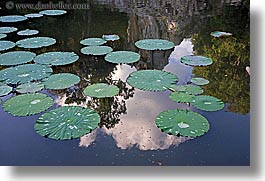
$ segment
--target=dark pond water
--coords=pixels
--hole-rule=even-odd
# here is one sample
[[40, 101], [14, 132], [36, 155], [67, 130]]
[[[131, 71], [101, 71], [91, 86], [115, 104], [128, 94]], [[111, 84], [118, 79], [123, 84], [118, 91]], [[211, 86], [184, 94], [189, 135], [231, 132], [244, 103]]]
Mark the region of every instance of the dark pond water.
[[[164, 1], [114, 1], [89, 1], [90, 8], [86, 10], [68, 10], [66, 15], [54, 17], [45, 17], [15, 24], [1, 24], [1, 26], [15, 26], [20, 29], [36, 29], [40, 31], [40, 36], [49, 36], [57, 39], [57, 43], [47, 48], [32, 50], [38, 54], [51, 51], [74, 51], [81, 57], [77, 62], [68, 66], [58, 67], [53, 67], [55, 73], [66, 72], [74, 73], [80, 77], [81, 81], [77, 86], [78, 90], [74, 92], [70, 89], [61, 91], [41, 91], [54, 97], [56, 103], [53, 108], [64, 105], [79, 105], [91, 107], [101, 115], [101, 122], [99, 128], [81, 138], [67, 141], [57, 141], [41, 137], [34, 130], [34, 123], [41, 114], [25, 117], [14, 117], [0, 109], [0, 165], [146, 165], [150, 166], [167, 165], [250, 165], [250, 78], [244, 68], [249, 65], [249, 24], [248, 1], [227, 4], [218, 0], [212, 1], [182, 1], [178, 0]], [[178, 84], [185, 84], [193, 77], [204, 77], [211, 83], [203, 87], [205, 95], [211, 95], [222, 99], [225, 103], [225, 107], [222, 111], [210, 112], [201, 111], [191, 106], [173, 102], [168, 97], [171, 91], [155, 92], [149, 92], [135, 89], [126, 84], [126, 79], [131, 72], [144, 69], [155, 69], [169, 71], [180, 77]], [[167, 39], [175, 43], [176, 47], [173, 51], [155, 52], [152, 57], [150, 52], [141, 51], [141, 60], [137, 63], [129, 65], [117, 65], [105, 62], [103, 57], [84, 56], [80, 52], [81, 46], [78, 41], [87, 37], [100, 37], [104, 34], [118, 34], [122, 39], [108, 44], [116, 50], [140, 51], [133, 45], [138, 39], [153, 38]], [[210, 124], [210, 129], [208, 133], [195, 139], [174, 136], [163, 133], [155, 125], [154, 120], [159, 113], [166, 110], [176, 108], [192, 110], [201, 114], [207, 118]], [[88, 98], [83, 96], [82, 91], [89, 84], [103, 82], [117, 85], [121, 90], [118, 96], [102, 100]], [[212, 58], [214, 62], [212, 66], [194, 68], [179, 63], [180, 57], [193, 53], [198, 54]], [[216, 30], [227, 31], [233, 33], [232, 37], [221, 39], [214, 39], [208, 34]], [[12, 14], [24, 14], [39, 11], [35, 10], [8, 10], [1, 8], [1, 15]], [[14, 41], [22, 39], [13, 33], [4, 39]], [[4, 101], [15, 95], [11, 94], [0, 98]], [[5, 6], [5, 2], [1, 2], [1, 7]]]

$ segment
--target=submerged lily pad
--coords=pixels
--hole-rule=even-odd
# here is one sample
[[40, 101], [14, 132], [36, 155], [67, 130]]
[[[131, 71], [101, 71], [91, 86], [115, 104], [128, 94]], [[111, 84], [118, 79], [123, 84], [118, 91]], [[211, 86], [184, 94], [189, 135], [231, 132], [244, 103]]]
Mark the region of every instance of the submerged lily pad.
[[0, 85], [0, 96], [4, 96], [8, 94], [12, 91], [12, 87], [5, 85]]
[[103, 39], [107, 41], [115, 41], [120, 39], [121, 38], [117, 35], [113, 34], [114, 35], [103, 35], [102, 38]]
[[49, 76], [53, 71], [50, 67], [42, 65], [34, 64], [24, 64], [26, 65], [21, 65], [13, 67], [8, 68], [0, 71], [0, 81], [4, 81], [5, 83], [12, 84], [16, 84], [21, 83], [21, 84], [36, 80], [40, 80]]
[[38, 34], [40, 32], [38, 30], [34, 30], [26, 29], [27, 30], [22, 30], [16, 33], [19, 35], [22, 36], [29, 36]]
[[37, 48], [46, 47], [52, 45], [56, 43], [56, 40], [54, 38], [46, 37], [34, 37], [32, 38], [28, 38], [17, 41], [16, 44], [18, 47], [25, 48]]
[[183, 92], [172, 92], [169, 97], [171, 100], [179, 103], [189, 103], [194, 99], [195, 95], [189, 94], [187, 94]]
[[17, 92], [22, 93], [34, 93], [39, 91], [43, 89], [44, 88], [44, 84], [36, 82], [31, 82], [23, 84], [22, 84], [17, 87], [16, 90]]
[[207, 66], [212, 64], [213, 62], [211, 58], [209, 58], [202, 56], [190, 55], [186, 55], [188, 56], [181, 57], [181, 60], [180, 61], [185, 64], [192, 66]]
[[30, 13], [32, 14], [28, 14], [24, 15], [25, 17], [30, 18], [36, 18], [43, 17], [43, 14], [35, 13]]
[[51, 16], [55, 16], [62, 15], [67, 13], [67, 11], [63, 10], [42, 10], [44, 11], [40, 11], [39, 14], [41, 14]]
[[196, 77], [191, 79], [191, 83], [198, 85], [206, 85], [210, 82], [208, 80], [203, 78]]
[[112, 97], [118, 94], [119, 92], [119, 88], [117, 86], [113, 85], [111, 85], [103, 83], [99, 83], [91, 85], [87, 87], [86, 87], [84, 91], [85, 95], [87, 95], [91, 97], [103, 98], [106, 97]]
[[174, 135], [178, 136], [178, 135], [190, 137], [196, 137], [201, 136], [207, 132], [208, 132], [210, 126], [209, 123], [206, 118], [201, 115], [197, 113], [186, 110], [181, 110], [178, 109], [174, 110], [169, 110], [162, 112], [156, 117], [156, 121], [155, 122], [158, 128], [160, 128], [163, 132]]
[[137, 53], [129, 51], [115, 51], [117, 52], [113, 52], [107, 55], [106, 54], [105, 60], [112, 63], [118, 63], [116, 64], [123, 63], [133, 63], [139, 61], [140, 57], [141, 56]]
[[27, 20], [27, 17], [19, 15], [9, 15], [5, 16], [0, 16], [0, 22], [18, 22], [22, 21]]
[[88, 55], [104, 55], [109, 53], [113, 51], [114, 50], [110, 47], [106, 46], [87, 46], [89, 47], [85, 47], [81, 49], [81, 53]]
[[210, 35], [217, 38], [231, 36], [232, 34], [233, 33], [218, 31], [214, 31], [213, 33], [212, 31]]
[[10, 49], [14, 47], [15, 47], [16, 44], [14, 42], [1, 40], [0, 43], [0, 51], [2, 51]]
[[39, 93], [28, 93], [30, 94], [26, 94], [15, 96], [7, 100], [3, 105], [3, 109], [7, 112], [15, 116], [27, 116], [37, 114], [42, 112], [50, 108], [54, 103], [54, 102], [53, 98], [50, 97], [45, 94]]
[[105, 44], [107, 41], [106, 41], [101, 38], [87, 38], [85, 39], [80, 41], [80, 44], [88, 46], [97, 46]]
[[168, 72], [157, 70], [142, 70], [138, 71], [131, 73], [127, 79], [127, 83], [133, 87], [135, 87], [142, 90], [155, 91], [162, 91], [167, 89], [176, 83], [178, 79], [174, 74]]
[[65, 107], [60, 107], [56, 109], [50, 111], [40, 116], [36, 123], [34, 127], [35, 131], [42, 136], [58, 140], [66, 140], [74, 138], [78, 138], [88, 133], [97, 128], [100, 121], [100, 117], [94, 110], [77, 106], [67, 106]]
[[135, 43], [136, 47], [141, 48], [139, 49], [150, 50], [166, 50], [171, 49], [175, 46], [174, 43], [167, 40], [159, 39], [143, 39], [145, 40], [140, 40]]
[[76, 62], [79, 58], [79, 56], [73, 52], [47, 52], [49, 53], [44, 53], [37, 56], [34, 60], [35, 63], [47, 65], [57, 66], [61, 65], [65, 65], [70, 64]]
[[7, 35], [5, 34], [0, 34], [0, 39], [7, 37]]
[[201, 94], [204, 92], [202, 88], [198, 86], [194, 85], [173, 85], [175, 86], [171, 86], [170, 89], [173, 89], [178, 92], [183, 92], [183, 93], [196, 95]]
[[49, 77], [43, 81], [45, 88], [53, 90], [57, 90], [64, 89], [68, 88], [74, 85], [79, 83], [80, 82], [80, 78], [76, 75], [68, 73], [61, 73], [59, 74], [54, 74]]
[[8, 52], [0, 55], [0, 65], [9, 66], [22, 64], [27, 63], [33, 60], [33, 59], [36, 55], [35, 53], [27, 51], [15, 51], [11, 52]]
[[14, 32], [18, 30], [16, 27], [0, 27], [0, 32], [1, 34], [5, 34]]
[[198, 109], [206, 111], [215, 111], [220, 110], [224, 108], [224, 104], [221, 100], [217, 98], [212, 96], [200, 95], [201, 96], [196, 96], [192, 102], [191, 100], [191, 104]]

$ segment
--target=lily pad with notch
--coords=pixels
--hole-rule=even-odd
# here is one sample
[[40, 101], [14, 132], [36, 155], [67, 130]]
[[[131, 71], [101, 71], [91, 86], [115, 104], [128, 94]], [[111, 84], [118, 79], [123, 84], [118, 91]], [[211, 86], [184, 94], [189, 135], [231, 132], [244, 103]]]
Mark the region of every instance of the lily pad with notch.
[[0, 34], [0, 39], [2, 39], [8, 36], [5, 34]]
[[105, 83], [96, 83], [98, 84], [93, 84], [89, 86], [84, 89], [84, 94], [91, 97], [102, 98], [109, 97], [113, 97], [118, 94], [119, 94], [119, 89], [118, 87], [114, 85], [110, 85]]
[[232, 36], [232, 33], [220, 31], [213, 31], [215, 32], [211, 32], [210, 35], [216, 38], [225, 37]]
[[19, 65], [22, 64], [27, 63], [32, 61], [36, 55], [35, 53], [27, 51], [14, 51], [10, 52], [4, 53], [0, 55], [0, 65], [7, 66]]
[[114, 35], [103, 35], [102, 38], [103, 40], [108, 41], [115, 41], [120, 39], [121, 38], [117, 35], [113, 34]]
[[47, 47], [52, 45], [56, 43], [56, 40], [54, 38], [46, 37], [34, 37], [32, 38], [28, 38], [17, 41], [16, 44], [18, 47], [25, 48], [38, 48]]
[[29, 36], [38, 34], [40, 32], [38, 30], [34, 30], [26, 29], [27, 30], [22, 30], [18, 32], [17, 31], [17, 35], [24, 36]]
[[140, 40], [135, 43], [136, 47], [140, 49], [147, 50], [168, 50], [174, 48], [174, 43], [167, 40], [159, 39], [142, 39], [144, 40]]
[[17, 92], [22, 93], [34, 93], [39, 91], [43, 89], [44, 88], [44, 84], [43, 84], [39, 82], [30, 82], [28, 83], [22, 84], [17, 87], [16, 90]]
[[12, 91], [12, 87], [5, 85], [0, 85], [0, 97], [3, 96], [7, 95]]
[[192, 55], [189, 55], [181, 57], [181, 60], [180, 61], [185, 64], [187, 65], [194, 66], [207, 66], [212, 64], [213, 62], [211, 58], [203, 57], [205, 56]]
[[211, 96], [203, 95], [199, 95], [201, 96], [196, 96], [193, 100], [192, 102], [191, 100], [191, 104], [198, 109], [206, 111], [216, 111], [220, 110], [224, 108], [224, 102], [223, 102], [219, 99], [215, 97]]
[[16, 46], [16, 44], [14, 42], [2, 40], [0, 42], [0, 51], [8, 50]]
[[67, 11], [63, 10], [42, 10], [44, 11], [40, 11], [39, 14], [41, 14], [49, 16], [57, 16], [62, 15], [67, 13]]
[[0, 34], [5, 34], [14, 32], [18, 30], [16, 27], [0, 27]]
[[58, 74], [54, 74], [43, 80], [43, 85], [44, 83], [45, 88], [53, 90], [59, 90], [68, 88], [77, 84], [80, 82], [80, 78], [76, 75], [68, 73], [60, 73]]
[[171, 100], [179, 103], [189, 103], [194, 99], [195, 95], [189, 94], [182, 92], [172, 92], [169, 97]]
[[25, 17], [30, 18], [38, 18], [43, 17], [43, 14], [35, 13], [32, 13], [24, 15]]
[[129, 51], [116, 51], [111, 53], [110, 52], [107, 56], [106, 54], [105, 60], [108, 62], [120, 64], [118, 63], [133, 63], [139, 61], [140, 57], [140, 55], [138, 53]]
[[206, 85], [210, 82], [206, 79], [198, 77], [195, 77], [191, 79], [191, 83], [201, 86], [204, 85]]
[[95, 56], [108, 54], [109, 53], [113, 51], [113, 49], [111, 47], [107, 46], [88, 46], [86, 47], [85, 47], [81, 49], [81, 53], [88, 55], [95, 55]]
[[19, 22], [27, 20], [28, 18], [24, 16], [20, 15], [7, 15], [5, 16], [0, 16], [0, 22], [11, 22], [9, 23], [14, 22]]
[[87, 38], [82, 40], [81, 39], [80, 44], [88, 46], [97, 46], [105, 44], [107, 41], [102, 39], [103, 38]]
[[204, 92], [202, 88], [196, 85], [174, 85], [170, 87], [170, 90], [173, 90], [177, 92], [183, 92], [183, 93], [196, 95], [201, 94]]

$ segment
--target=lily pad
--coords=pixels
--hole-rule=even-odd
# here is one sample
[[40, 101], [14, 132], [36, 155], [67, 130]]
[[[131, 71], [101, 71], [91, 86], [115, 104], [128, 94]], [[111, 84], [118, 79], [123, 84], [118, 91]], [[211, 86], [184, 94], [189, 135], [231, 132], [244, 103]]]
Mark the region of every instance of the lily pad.
[[115, 41], [120, 39], [121, 38], [117, 35], [113, 34], [114, 35], [103, 35], [102, 38], [103, 39], [106, 41]]
[[119, 88], [117, 86], [113, 85], [111, 85], [103, 83], [96, 83], [98, 84], [94, 84], [89, 86], [85, 88], [84, 93], [86, 95], [92, 97], [102, 98], [107, 97], [112, 97], [118, 94], [119, 92]]
[[31, 82], [23, 84], [22, 84], [17, 87], [16, 90], [17, 92], [22, 93], [34, 93], [39, 91], [43, 89], [44, 88], [44, 84], [36, 82]]
[[166, 50], [174, 48], [174, 43], [167, 40], [159, 39], [143, 39], [145, 40], [140, 40], [135, 43], [136, 47], [141, 48], [139, 49], [150, 50]]
[[211, 58], [209, 58], [202, 56], [190, 55], [186, 55], [188, 56], [181, 57], [181, 60], [180, 61], [185, 64], [192, 66], [207, 66], [212, 64], [213, 62]]
[[51, 16], [55, 16], [62, 15], [67, 13], [67, 11], [63, 10], [42, 10], [44, 11], [40, 11], [39, 14], [41, 14]]
[[170, 89], [173, 89], [178, 92], [183, 92], [183, 93], [196, 95], [201, 94], [204, 92], [202, 88], [198, 86], [194, 85], [173, 85], [175, 86], [171, 86]]
[[87, 134], [93, 130], [97, 128], [100, 121], [100, 117], [94, 110], [77, 106], [68, 106], [64, 107], [60, 107], [56, 109], [50, 111], [40, 116], [36, 123], [34, 127], [36, 132], [42, 136], [58, 140], [66, 140], [74, 138], [78, 138]]
[[8, 15], [6, 16], [0, 16], [0, 22], [19, 22], [27, 20], [27, 17], [19, 15]]
[[18, 30], [16, 27], [0, 27], [0, 32], [1, 34], [5, 34], [14, 32]]
[[54, 74], [49, 77], [48, 78], [43, 80], [43, 81], [45, 88], [53, 90], [57, 90], [64, 89], [68, 88], [74, 85], [79, 83], [80, 82], [80, 78], [76, 75], [68, 73], [61, 73], [59, 74]]
[[208, 80], [203, 78], [196, 77], [191, 79], [191, 83], [198, 85], [202, 86], [200, 85], [206, 85], [210, 82]]
[[85, 39], [80, 41], [80, 44], [88, 46], [97, 46], [105, 44], [107, 41], [106, 41], [101, 38], [87, 38]]
[[0, 43], [0, 51], [2, 51], [10, 49], [14, 47], [15, 47], [16, 44], [14, 42], [1, 40]]
[[204, 135], [208, 131], [210, 126], [209, 123], [206, 118], [201, 115], [197, 113], [186, 110], [181, 110], [175, 109], [177, 110], [169, 110], [162, 112], [156, 117], [156, 121], [155, 122], [158, 128], [160, 128], [163, 132], [174, 135], [178, 135], [190, 137], [196, 137]]
[[198, 109], [206, 111], [215, 111], [220, 110], [224, 108], [224, 102], [223, 102], [219, 99], [215, 97], [211, 96], [201, 95], [200, 96], [196, 96], [192, 102], [191, 100], [191, 104]]
[[27, 116], [37, 114], [42, 112], [50, 108], [54, 103], [54, 102], [53, 98], [50, 97], [45, 94], [39, 93], [28, 93], [30, 94], [26, 94], [15, 96], [7, 100], [3, 105], [3, 109], [7, 112], [15, 116]]
[[9, 66], [22, 64], [27, 63], [33, 60], [33, 59], [36, 55], [35, 53], [27, 51], [15, 51], [11, 52], [8, 52], [0, 55], [0, 65]]
[[109, 53], [113, 51], [114, 50], [110, 47], [106, 46], [87, 46], [89, 47], [85, 47], [81, 49], [81, 53], [88, 55], [104, 55]]
[[56, 40], [54, 38], [46, 37], [35, 37], [31, 38], [28, 38], [17, 41], [16, 44], [18, 47], [25, 48], [38, 48], [47, 47], [56, 43]]
[[49, 65], [55, 66], [64, 65], [70, 64], [76, 62], [79, 58], [79, 56], [73, 52], [47, 52], [49, 53], [44, 53], [37, 56], [34, 60], [35, 63]]
[[22, 30], [16, 33], [19, 35], [22, 36], [29, 36], [38, 34], [40, 32], [38, 30], [34, 30], [26, 29], [27, 30]]
[[20, 83], [21, 84], [36, 80], [40, 80], [49, 76], [53, 71], [50, 67], [42, 65], [34, 64], [24, 64], [26, 65], [21, 65], [13, 67], [8, 68], [0, 71], [0, 81], [3, 81], [8, 84], [16, 84]]
[[167, 89], [176, 83], [178, 79], [174, 74], [168, 72], [157, 70], [142, 70], [138, 71], [131, 73], [127, 79], [127, 83], [133, 87], [135, 87], [142, 90], [155, 91], [162, 91]]
[[190, 103], [195, 97], [195, 95], [183, 93], [184, 92], [172, 92], [169, 97], [171, 100], [179, 103]]
[[30, 13], [32, 14], [28, 14], [24, 15], [25, 17], [30, 18], [36, 18], [43, 17], [43, 14], [35, 13]]
[[12, 87], [5, 85], [0, 85], [0, 96], [4, 96], [8, 94], [12, 91]]
[[212, 31], [210, 35], [217, 38], [231, 36], [232, 34], [233, 33], [218, 31], [214, 31], [213, 33]]
[[140, 57], [141, 56], [137, 53], [129, 51], [115, 51], [117, 52], [113, 52], [107, 55], [106, 54], [105, 60], [112, 63], [118, 63], [116, 64], [123, 63], [133, 63], [139, 61]]
[[0, 39], [7, 37], [7, 35], [5, 34], [0, 34]]

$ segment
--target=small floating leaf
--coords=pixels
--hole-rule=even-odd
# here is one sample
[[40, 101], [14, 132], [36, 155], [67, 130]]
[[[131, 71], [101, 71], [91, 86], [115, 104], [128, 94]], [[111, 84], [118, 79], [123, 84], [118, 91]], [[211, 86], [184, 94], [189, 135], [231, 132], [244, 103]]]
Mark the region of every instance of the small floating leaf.
[[133, 63], [139, 61], [140, 57], [141, 56], [137, 53], [129, 51], [115, 51], [117, 52], [113, 52], [107, 55], [106, 54], [105, 60], [112, 63], [118, 63], [116, 64], [123, 63]]
[[63, 10], [42, 10], [44, 11], [40, 11], [39, 14], [41, 14], [51, 16], [55, 16], [62, 15], [67, 13], [67, 11]]
[[0, 43], [0, 51], [2, 51], [10, 49], [14, 47], [15, 47], [16, 44], [14, 42], [1, 40]]
[[5, 34], [14, 32], [18, 30], [16, 27], [0, 27], [0, 32], [1, 34]]
[[169, 97], [171, 100], [179, 103], [189, 103], [193, 100], [195, 96], [191, 94], [187, 94], [182, 92], [172, 92]]
[[39, 93], [28, 93], [30, 94], [26, 94], [15, 96], [7, 100], [3, 105], [3, 109], [7, 112], [15, 116], [27, 116], [37, 114], [50, 108], [54, 103], [54, 102], [53, 98], [50, 97], [45, 94]]
[[105, 44], [107, 41], [106, 41], [101, 38], [87, 38], [85, 39], [80, 41], [80, 44], [88, 46], [97, 46]]
[[176, 83], [178, 79], [174, 74], [168, 72], [157, 70], [139, 70], [141, 71], [137, 71], [130, 74], [127, 80], [127, 83], [133, 87], [135, 87], [142, 90], [155, 91], [162, 91], [167, 89]]
[[119, 36], [114, 34], [115, 35], [103, 35], [102, 38], [103, 39], [106, 41], [115, 41], [120, 39], [120, 37]]
[[213, 32], [212, 31], [210, 35], [217, 38], [231, 36], [232, 34], [228, 32], [216, 31]]
[[85, 95], [87, 95], [91, 97], [103, 98], [106, 97], [112, 97], [118, 94], [119, 93], [119, 89], [118, 87], [114, 85], [110, 85], [103, 83], [99, 83], [91, 85], [87, 87], [86, 87], [84, 91]]
[[64, 107], [60, 107], [56, 109], [50, 111], [40, 116], [36, 123], [34, 127], [36, 132], [42, 136], [58, 140], [65, 140], [74, 138], [78, 138], [88, 133], [97, 128], [100, 121], [100, 117], [94, 110], [86, 108], [75, 106], [68, 106]]
[[106, 46], [87, 46], [89, 47], [85, 47], [81, 49], [81, 53], [88, 55], [104, 55], [109, 53], [113, 51], [114, 50], [110, 47]]
[[39, 91], [43, 89], [44, 88], [44, 84], [35, 82], [31, 82], [23, 84], [22, 84], [17, 87], [16, 90], [17, 92], [22, 93], [34, 93]]
[[43, 80], [43, 81], [45, 88], [53, 90], [57, 90], [64, 89], [68, 88], [74, 85], [79, 83], [80, 82], [80, 78], [76, 75], [68, 73], [61, 73], [59, 74], [54, 74], [49, 77], [48, 78]]
[[135, 43], [136, 47], [141, 48], [139, 49], [150, 50], [166, 50], [171, 49], [175, 46], [174, 43], [167, 40], [159, 39], [143, 39], [145, 40], [140, 40]]
[[12, 87], [5, 85], [0, 85], [0, 96], [4, 96], [8, 94], [12, 91]]
[[207, 66], [212, 64], [213, 63], [212, 59], [202, 56], [190, 55], [188, 55], [180, 58], [182, 59], [180, 61], [185, 64], [192, 66]]
[[212, 96], [200, 95], [201, 96], [196, 96], [192, 102], [191, 100], [191, 104], [198, 109], [206, 111], [215, 111], [220, 110], [224, 108], [224, 104], [221, 100], [217, 98]]
[[156, 121], [155, 122], [158, 128], [160, 128], [163, 132], [174, 135], [177, 135], [193, 137], [201, 136], [207, 132], [208, 132], [209, 128], [209, 123], [206, 118], [201, 115], [197, 113], [185, 110], [181, 110], [175, 109], [177, 110], [169, 110], [162, 112], [156, 117]]
[[79, 56], [73, 52], [47, 52], [49, 53], [44, 53], [37, 56], [34, 60], [35, 63], [49, 65], [55, 66], [64, 65], [70, 64], [76, 62], [79, 58]]
[[7, 37], [7, 35], [5, 34], [0, 34], [0, 39]]
[[52, 45], [56, 43], [56, 40], [54, 38], [46, 37], [35, 37], [33, 38], [28, 38], [20, 40], [16, 42], [17, 46], [23, 48], [37, 48], [46, 47]]
[[43, 14], [35, 13], [30, 13], [32, 14], [28, 14], [24, 15], [25, 17], [30, 18], [36, 18], [43, 17]]
[[19, 15], [9, 15], [5, 16], [0, 16], [0, 22], [18, 22], [22, 21], [27, 20], [27, 17]]
[[22, 36], [29, 36], [38, 34], [40, 32], [38, 30], [34, 30], [26, 29], [27, 30], [22, 30], [16, 33], [19, 35]]
[[204, 92], [202, 88], [198, 86], [194, 85], [176, 85], [169, 87], [171, 88], [178, 92], [183, 92], [183, 93], [196, 95], [201, 94]]
[[196, 77], [191, 79], [191, 83], [198, 85], [202, 86], [200, 85], [206, 85], [210, 82], [208, 80], [203, 78]]
[[37, 54], [27, 51], [14, 51], [12, 52], [8, 52], [0, 55], [0, 65], [9, 66], [22, 64], [27, 63], [33, 60], [33, 59], [36, 55]]

